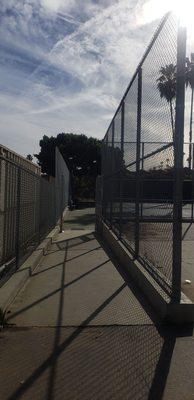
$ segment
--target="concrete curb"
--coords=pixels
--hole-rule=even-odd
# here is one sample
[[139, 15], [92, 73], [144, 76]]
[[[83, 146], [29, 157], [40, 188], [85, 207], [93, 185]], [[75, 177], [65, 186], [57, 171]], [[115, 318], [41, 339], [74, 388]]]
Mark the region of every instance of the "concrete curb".
[[28, 279], [32, 274], [32, 273], [39, 263], [47, 250], [49, 249], [51, 245], [53, 240], [59, 232], [59, 228], [57, 225], [38, 246], [22, 265], [20, 267], [0, 289], [0, 310], [3, 314], [7, 308], [13, 301]]
[[[48, 250], [57, 234], [59, 233], [60, 229], [59, 225], [60, 223], [60, 218], [55, 227], [37, 247], [33, 252], [20, 267], [8, 280], [0, 289], [0, 314], [3, 315], [8, 307], [13, 302], [17, 295], [40, 262], [46, 251]], [[69, 210], [67, 206], [62, 214], [64, 219]]]
[[131, 277], [140, 289], [144, 294], [148, 300], [162, 320], [180, 324], [181, 323], [190, 322], [194, 322], [194, 305], [188, 297], [183, 293], [181, 295], [181, 300], [180, 304], [174, 304], [170, 303], [170, 299], [157, 283], [145, 269], [138, 261], [133, 259], [131, 254], [123, 244], [116, 236], [112, 231], [105, 223], [101, 221], [100, 226], [98, 226], [98, 231], [115, 255], [117, 259], [127, 270]]

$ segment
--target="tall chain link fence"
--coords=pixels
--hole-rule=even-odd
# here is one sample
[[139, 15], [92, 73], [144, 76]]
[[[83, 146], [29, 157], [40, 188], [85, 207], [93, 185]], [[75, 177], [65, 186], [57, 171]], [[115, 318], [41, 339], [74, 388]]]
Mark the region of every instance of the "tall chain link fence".
[[[186, 33], [172, 14], [168, 14], [163, 19], [153, 38], [126, 91], [103, 140], [102, 153], [102, 185], [101, 190], [102, 212], [102, 218], [106, 223], [159, 284], [169, 297], [176, 301], [180, 299], [181, 240], [183, 166], [184, 101], [185, 80]], [[97, 190], [99, 190], [100, 181], [98, 179]]]
[[27, 254], [34, 248], [49, 231], [53, 227], [57, 224], [69, 202], [69, 172], [65, 162], [57, 147], [55, 151], [55, 178], [42, 175], [39, 167], [20, 156], [0, 145], [0, 284], [17, 267]]

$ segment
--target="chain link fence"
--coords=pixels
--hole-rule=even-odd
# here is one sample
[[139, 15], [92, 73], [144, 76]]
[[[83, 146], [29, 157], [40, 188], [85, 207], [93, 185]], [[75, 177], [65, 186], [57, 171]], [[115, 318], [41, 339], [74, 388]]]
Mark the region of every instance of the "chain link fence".
[[24, 258], [25, 254], [28, 254], [57, 223], [62, 216], [64, 209], [68, 206], [69, 200], [69, 172], [62, 156], [57, 147], [55, 151], [55, 178], [42, 175], [39, 167], [20, 156], [0, 145], [0, 284], [18, 266]]
[[[181, 240], [183, 168], [184, 98], [185, 83], [186, 31], [178, 25], [178, 21], [172, 14], [168, 14], [163, 19], [153, 38], [126, 91], [103, 140], [102, 153], [102, 186], [101, 190], [102, 208], [102, 218], [118, 237], [154, 278], [171, 299], [178, 301], [180, 297], [181, 245]], [[99, 181], [96, 188], [99, 190]]]

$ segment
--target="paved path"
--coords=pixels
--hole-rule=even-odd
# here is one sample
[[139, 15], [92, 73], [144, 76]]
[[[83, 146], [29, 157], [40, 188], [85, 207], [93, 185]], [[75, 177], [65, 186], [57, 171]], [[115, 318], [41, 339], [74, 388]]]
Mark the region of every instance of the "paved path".
[[94, 211], [90, 209], [70, 212], [64, 226], [64, 232], [60, 234], [8, 311], [7, 318], [10, 326], [0, 334], [0, 400], [30, 399], [41, 400], [47, 399], [84, 400], [119, 399], [140, 400], [189, 400], [194, 398], [194, 340], [191, 327], [184, 327], [180, 330], [173, 327], [163, 326], [158, 322], [152, 310], [115, 260], [109, 250], [104, 247], [93, 232]]

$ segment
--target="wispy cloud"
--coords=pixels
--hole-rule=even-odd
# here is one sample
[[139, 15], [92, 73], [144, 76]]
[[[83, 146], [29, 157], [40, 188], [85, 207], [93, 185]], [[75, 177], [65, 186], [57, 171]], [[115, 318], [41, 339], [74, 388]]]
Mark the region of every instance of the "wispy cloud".
[[60, 0], [10, 0], [4, 1], [0, 0], [1, 8], [1, 24], [0, 33], [2, 38], [1, 45], [1, 91], [0, 100], [2, 107], [3, 124], [1, 130], [1, 141], [23, 154], [31, 152], [29, 145], [35, 153], [38, 148], [38, 141], [43, 134], [55, 134], [61, 131], [73, 131], [95, 136], [102, 138], [109, 123], [110, 119], [137, 64], [157, 25], [157, 20], [148, 24], [139, 19], [144, 1], [132, 0], [122, 0], [118, 1], [110, 0], [93, 1], [71, 0], [66, 1]]

